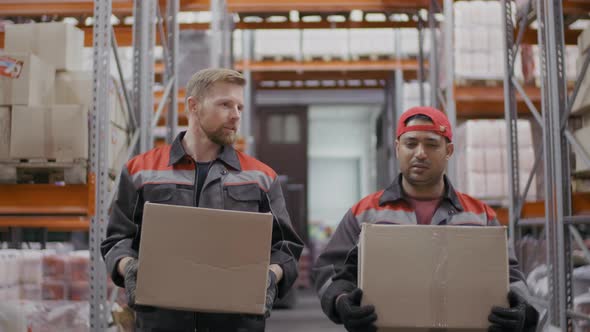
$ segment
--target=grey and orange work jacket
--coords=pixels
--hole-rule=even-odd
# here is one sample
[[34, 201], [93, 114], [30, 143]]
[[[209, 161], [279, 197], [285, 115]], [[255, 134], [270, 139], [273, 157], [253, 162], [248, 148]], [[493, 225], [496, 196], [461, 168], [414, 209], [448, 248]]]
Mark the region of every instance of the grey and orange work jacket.
[[[283, 297], [295, 282], [298, 273], [297, 263], [304, 244], [292, 228], [277, 174], [268, 166], [250, 156], [235, 150], [230, 146], [224, 146], [216, 159], [211, 163], [197, 203], [197, 173], [195, 161], [185, 153], [182, 142], [185, 132], [181, 132], [171, 145], [155, 148], [128, 161], [123, 168], [117, 196], [111, 211], [106, 237], [101, 246], [108, 272], [117, 286], [124, 287], [124, 278], [116, 271], [119, 260], [127, 256], [138, 257], [144, 203], [147, 201], [156, 203], [255, 212], [269, 212], [273, 214], [272, 245], [270, 262], [281, 266], [284, 272], [283, 278], [278, 285], [278, 297]], [[156, 308], [147, 312], [137, 312], [137, 327], [143, 330], [204, 331], [263, 331], [265, 319], [244, 315], [195, 313], [184, 311]], [[248, 246], [247, 233], [243, 245]]]
[[[316, 290], [320, 298], [322, 309], [330, 319], [336, 323], [342, 323], [335, 310], [335, 300], [340, 294], [350, 292], [357, 287], [357, 270], [358, 242], [362, 223], [377, 223], [405, 225], [416, 225], [417, 221], [415, 213], [408, 201], [401, 186], [402, 175], [400, 174], [388, 188], [369, 195], [361, 200], [348, 210], [338, 226], [335, 232], [313, 267], [312, 276]], [[431, 225], [499, 226], [495, 212], [486, 204], [465, 194], [455, 191], [448, 179], [444, 177], [445, 189], [442, 200], [431, 220]], [[519, 269], [513, 251], [509, 248], [509, 266], [511, 287], [524, 296], [528, 298], [524, 275]]]

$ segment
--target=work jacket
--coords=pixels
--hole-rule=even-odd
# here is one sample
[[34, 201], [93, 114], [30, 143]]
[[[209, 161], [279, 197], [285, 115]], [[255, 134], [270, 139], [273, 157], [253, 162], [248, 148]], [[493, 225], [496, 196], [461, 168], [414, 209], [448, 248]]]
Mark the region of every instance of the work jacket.
[[[252, 157], [235, 150], [229, 145], [223, 147], [216, 159], [211, 164], [202, 188], [198, 203], [196, 199], [197, 173], [195, 161], [185, 153], [182, 142], [185, 132], [181, 132], [172, 144], [153, 149], [130, 160], [123, 168], [117, 196], [111, 211], [106, 238], [100, 246], [108, 272], [117, 286], [124, 287], [124, 280], [117, 270], [118, 263], [124, 256], [138, 257], [144, 203], [148, 201], [154, 203], [256, 212], [271, 212], [273, 216], [272, 245], [270, 256], [270, 263], [280, 265], [283, 270], [283, 277], [278, 285], [278, 298], [284, 296], [296, 280], [298, 272], [297, 263], [304, 244], [292, 228], [277, 174], [271, 168]], [[153, 329], [167, 331], [264, 331], [264, 319], [260, 316], [229, 314], [212, 314], [157, 308], [148, 312], [137, 312], [137, 325], [140, 329], [147, 330]], [[244, 233], [244, 246], [248, 246], [248, 236]], [[176, 270], [169, 273], [182, 273], [182, 265]]]
[[[401, 186], [402, 175], [400, 174], [388, 188], [374, 193], [364, 198], [349, 209], [338, 226], [326, 247], [317, 260], [312, 270], [312, 276], [316, 290], [320, 298], [322, 309], [331, 320], [337, 323], [342, 323], [335, 310], [335, 300], [338, 295], [346, 292], [350, 292], [357, 287], [357, 270], [358, 242], [362, 223], [380, 224], [417, 225], [416, 213], [411, 206]], [[449, 180], [444, 177], [445, 190], [440, 204], [432, 217], [431, 225], [499, 226], [495, 212], [484, 203], [467, 195], [454, 190]], [[524, 274], [519, 270], [514, 254], [510, 248], [509, 253], [509, 271], [511, 285], [521, 293], [527, 293]]]

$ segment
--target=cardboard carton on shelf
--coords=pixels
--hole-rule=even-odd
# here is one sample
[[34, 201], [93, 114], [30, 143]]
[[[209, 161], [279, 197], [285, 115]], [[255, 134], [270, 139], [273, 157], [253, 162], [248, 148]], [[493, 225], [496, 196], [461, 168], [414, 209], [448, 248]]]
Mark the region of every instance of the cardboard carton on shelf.
[[54, 94], [55, 68], [32, 53], [0, 53], [0, 69], [4, 69], [3, 65], [7, 65], [13, 67], [12, 75], [0, 75], [0, 105], [5, 106], [15, 105], [34, 106], [49, 105], [53, 104]]
[[82, 159], [88, 159], [88, 112], [82, 105], [54, 105], [47, 107], [33, 107], [17, 106], [13, 107], [11, 126], [10, 153], [10, 159], [54, 159], [60, 161], [70, 161]]
[[35, 54], [48, 63], [54, 66], [56, 70], [78, 70], [82, 69], [82, 58], [81, 54], [84, 47], [84, 32], [76, 27], [72, 25], [60, 22], [51, 22], [49, 23], [41, 23], [19, 24], [6, 25], [5, 30], [5, 48], [6, 52], [30, 52]]
[[11, 118], [10, 107], [4, 107], [0, 106], [0, 161], [9, 159], [10, 141], [10, 128]]

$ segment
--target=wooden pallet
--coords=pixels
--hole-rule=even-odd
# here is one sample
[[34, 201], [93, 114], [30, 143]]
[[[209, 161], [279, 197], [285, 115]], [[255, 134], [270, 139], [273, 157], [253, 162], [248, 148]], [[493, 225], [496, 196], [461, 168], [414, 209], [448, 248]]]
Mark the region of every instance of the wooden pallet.
[[61, 161], [50, 159], [22, 159], [18, 160], [0, 161], [0, 183], [35, 184], [53, 184], [57, 183], [64, 184], [85, 184], [87, 181], [87, 174], [88, 164], [87, 160], [73, 160]]
[[395, 59], [395, 55], [387, 54], [356, 54], [351, 56], [351, 60], [356, 61], [375, 61], [390, 60]]
[[473, 87], [471, 86], [480, 87], [499, 87], [503, 86], [503, 80], [493, 79], [477, 79], [469, 78], [455, 77], [455, 85], [458, 86], [468, 86]]
[[291, 56], [287, 55], [288, 56], [280, 55], [276, 55], [272, 56], [268, 55], [263, 55], [265, 56], [260, 56], [255, 59], [257, 61], [261, 61], [280, 62], [290, 61], [289, 62], [297, 61], [297, 59], [295, 56]]

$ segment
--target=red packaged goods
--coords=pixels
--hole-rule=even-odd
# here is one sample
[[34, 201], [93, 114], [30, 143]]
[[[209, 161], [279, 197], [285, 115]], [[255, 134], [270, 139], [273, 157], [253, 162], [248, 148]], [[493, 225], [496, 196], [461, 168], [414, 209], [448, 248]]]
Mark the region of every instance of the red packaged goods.
[[68, 263], [70, 271], [70, 280], [73, 282], [87, 282], [89, 279], [89, 269], [90, 259], [88, 251], [80, 251], [72, 253], [68, 256]]
[[45, 279], [49, 278], [55, 280], [66, 280], [66, 267], [67, 269], [66, 258], [62, 255], [52, 253], [48, 253], [43, 256], [43, 275]]
[[75, 301], [88, 301], [90, 297], [90, 286], [88, 281], [79, 281], [77, 282], [72, 282], [70, 285], [70, 291], [69, 296], [70, 300]]
[[67, 286], [64, 281], [52, 280], [44, 280], [42, 284], [42, 294], [43, 300], [67, 300]]
[[42, 288], [40, 284], [21, 284], [20, 287], [20, 299], [23, 300], [38, 301], [42, 300]]

